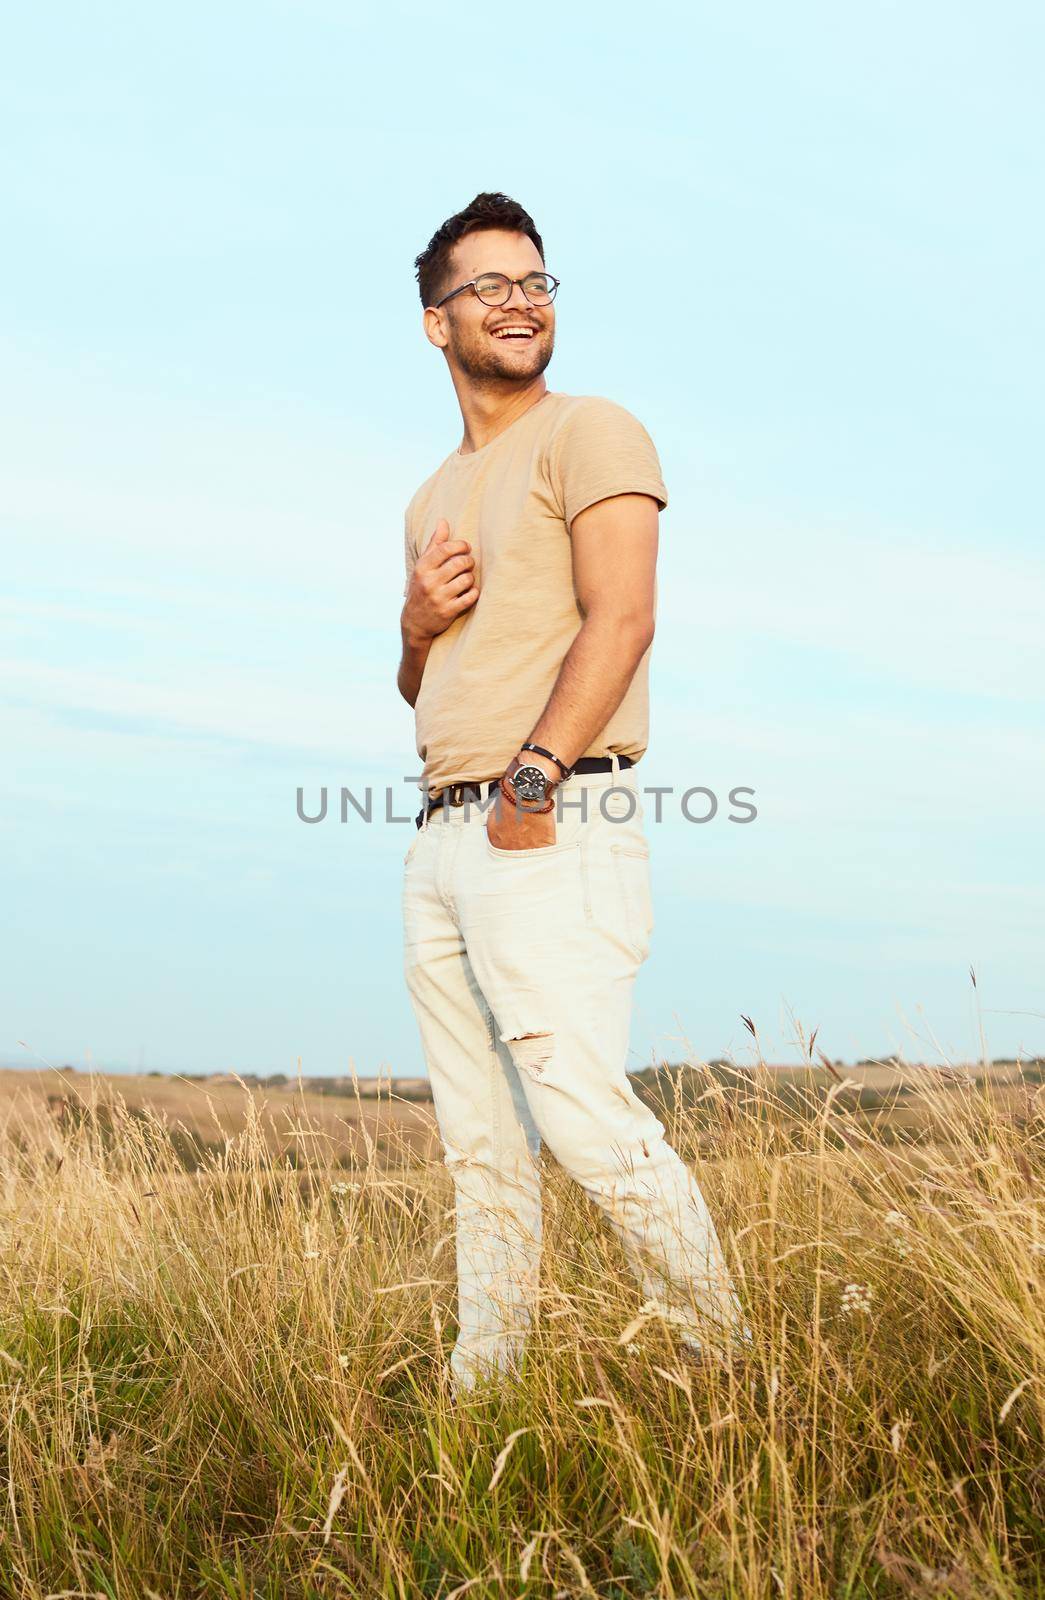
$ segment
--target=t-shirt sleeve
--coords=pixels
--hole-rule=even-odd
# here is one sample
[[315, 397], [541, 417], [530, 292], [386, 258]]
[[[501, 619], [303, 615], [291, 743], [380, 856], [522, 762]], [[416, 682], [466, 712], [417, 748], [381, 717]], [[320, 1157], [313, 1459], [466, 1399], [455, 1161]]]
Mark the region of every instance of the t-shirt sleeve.
[[576, 515], [599, 500], [623, 493], [647, 493], [657, 500], [660, 509], [666, 507], [668, 498], [656, 449], [644, 425], [621, 405], [601, 397], [584, 397], [559, 428], [550, 443], [547, 460], [547, 473], [569, 530]]
[[404, 554], [405, 578], [403, 592], [405, 598], [408, 591], [413, 571], [417, 558], [415, 551], [412, 530], [411, 503], [404, 515]]

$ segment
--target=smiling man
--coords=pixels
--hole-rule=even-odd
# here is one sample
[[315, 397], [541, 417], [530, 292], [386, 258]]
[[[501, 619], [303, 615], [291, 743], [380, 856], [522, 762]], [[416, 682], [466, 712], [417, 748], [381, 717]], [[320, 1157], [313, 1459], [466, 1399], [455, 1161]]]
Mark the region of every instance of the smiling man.
[[663, 1125], [635, 1094], [626, 1072], [633, 984], [652, 933], [648, 848], [633, 767], [648, 746], [648, 660], [654, 631], [658, 519], [668, 499], [653, 441], [636, 417], [610, 399], [549, 391], [543, 376], [554, 349], [557, 278], [546, 270], [542, 240], [525, 209], [502, 194], [483, 193], [439, 228], [416, 262], [426, 338], [445, 358], [463, 419], [463, 441], [413, 495], [405, 516], [406, 579], [399, 689], [414, 710], [426, 799], [406, 859], [404, 889], [405, 972], [432, 1084], [436, 1117], [455, 1191], [459, 1331], [449, 1365], [458, 1387], [519, 1367], [537, 1296], [541, 1234], [539, 1151], [542, 1142], [610, 1218], [647, 1299], [682, 1323], [688, 1350], [722, 1351], [734, 1335], [747, 1336], [711, 1218], [693, 1175], [665, 1139]]

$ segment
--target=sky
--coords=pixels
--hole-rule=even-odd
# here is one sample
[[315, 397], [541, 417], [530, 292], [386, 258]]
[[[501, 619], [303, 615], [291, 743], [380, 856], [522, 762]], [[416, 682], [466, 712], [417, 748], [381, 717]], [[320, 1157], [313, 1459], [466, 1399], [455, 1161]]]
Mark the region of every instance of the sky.
[[[688, 1056], [752, 1059], [751, 1017], [768, 1060], [796, 1060], [811, 1031], [829, 1057], [942, 1061], [1045, 1052], [1042, 378], [1041, 11], [1025, 5], [566, 6], [545, 14], [390, 2], [373, 10], [310, 0], [145, 7], [96, 1], [12, 12], [0, 63], [0, 276], [0, 829], [0, 1063], [154, 1070], [413, 1074], [425, 1070], [401, 969], [400, 890], [410, 824], [338, 821], [339, 789], [393, 791], [393, 814], [408, 815], [418, 767], [410, 708], [397, 695], [403, 511], [415, 488], [462, 439], [444, 358], [424, 340], [413, 261], [440, 223], [483, 189], [504, 189], [533, 214], [559, 288], [552, 390], [609, 396], [641, 418], [656, 443], [666, 483], [645, 785], [708, 786], [721, 802], [710, 823], [688, 823], [674, 805], [650, 831], [656, 929], [637, 987], [631, 1066]], [[731, 787], [752, 787], [759, 816], [746, 827], [727, 821]], [[298, 821], [297, 789], [314, 808], [324, 785], [332, 798], [324, 824]]]

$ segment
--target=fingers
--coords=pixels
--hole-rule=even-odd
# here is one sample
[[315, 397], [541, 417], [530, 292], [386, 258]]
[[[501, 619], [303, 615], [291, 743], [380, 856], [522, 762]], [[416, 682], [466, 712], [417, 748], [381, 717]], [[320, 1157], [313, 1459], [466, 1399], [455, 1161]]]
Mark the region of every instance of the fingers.
[[438, 520], [436, 527], [422, 555], [437, 564], [455, 555], [469, 551], [471, 547], [468, 541], [460, 539], [454, 540], [450, 539], [450, 526], [448, 520], [444, 517]]
[[447, 581], [463, 572], [470, 572], [474, 570], [475, 563], [474, 558], [470, 554], [462, 553], [451, 557], [441, 564], [436, 581], [440, 583]]
[[438, 544], [431, 543], [424, 553], [428, 558], [431, 565], [439, 566], [443, 563], [470, 552], [470, 546], [468, 542], [463, 540], [454, 540]]
[[430, 564], [420, 570], [419, 581], [423, 589], [432, 596], [437, 596], [453, 580], [463, 575], [471, 578], [474, 573], [475, 562], [472, 556], [463, 553], [448, 558], [443, 562], [434, 565]]
[[470, 588], [450, 602], [449, 609], [456, 614], [462, 612], [472, 606], [478, 598], [480, 592], [477, 586], [473, 584]]

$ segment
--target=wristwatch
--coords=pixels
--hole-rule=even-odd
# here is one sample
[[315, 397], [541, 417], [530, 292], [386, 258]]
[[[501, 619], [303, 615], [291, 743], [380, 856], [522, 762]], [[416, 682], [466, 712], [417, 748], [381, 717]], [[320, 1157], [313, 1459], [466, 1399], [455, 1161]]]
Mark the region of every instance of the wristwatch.
[[549, 788], [554, 783], [541, 768], [531, 764], [525, 764], [519, 766], [508, 780], [512, 784], [517, 798], [528, 806], [538, 803], [543, 804]]

